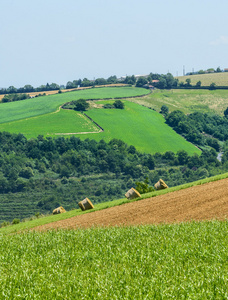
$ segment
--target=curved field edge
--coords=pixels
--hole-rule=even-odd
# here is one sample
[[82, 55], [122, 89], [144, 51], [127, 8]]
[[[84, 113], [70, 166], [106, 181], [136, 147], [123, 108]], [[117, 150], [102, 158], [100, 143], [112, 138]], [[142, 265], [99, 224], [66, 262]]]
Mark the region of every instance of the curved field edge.
[[15, 225], [11, 225], [6, 227], [0, 228], [0, 234], [9, 234], [31, 229], [35, 227], [44, 225], [61, 220], [64, 220], [72, 217], [97, 211], [120, 205], [153, 197], [170, 193], [189, 188], [195, 186], [204, 184], [228, 178], [228, 172], [223, 174], [204, 179], [189, 183], [159, 191], [156, 191], [144, 194], [139, 198], [133, 200], [129, 200], [125, 198], [119, 199], [113, 201], [97, 204], [94, 209], [86, 211], [81, 211], [81, 209], [77, 209], [69, 211], [65, 213], [57, 215], [52, 215], [36, 219], [31, 221], [23, 222]]
[[116, 98], [135, 97], [144, 95], [150, 93], [150, 91], [142, 88], [128, 87], [107, 87], [103, 88], [95, 88], [70, 92], [39, 97], [30, 99], [7, 103], [0, 103], [0, 123], [5, 123], [13, 121], [25, 119], [54, 112], [62, 105], [67, 102], [80, 99], [82, 98], [86, 100], [93, 99]]
[[[82, 139], [94, 139], [98, 141], [102, 139], [108, 142], [112, 139], [120, 139], [129, 145], [134, 145], [138, 151], [149, 153], [164, 152], [168, 150], [175, 152], [181, 150], [185, 150], [191, 155], [195, 153], [200, 154], [200, 150], [192, 144], [188, 142], [165, 123], [165, 120], [161, 114], [135, 103], [123, 100], [125, 104], [125, 109], [114, 109], [94, 108], [85, 112], [95, 123], [100, 125], [100, 129], [92, 122], [79, 112], [62, 109], [56, 113], [51, 113], [27, 119], [1, 124], [0, 125], [0, 130], [12, 133], [23, 133], [28, 139], [40, 135], [46, 136], [48, 135], [54, 137], [58, 135], [74, 135]], [[93, 101], [96, 103], [112, 102], [115, 100], [104, 101]], [[100, 132], [102, 127], [104, 131]]]
[[227, 258], [227, 239], [228, 221], [211, 221], [209, 222], [196, 222], [177, 224], [172, 224], [126, 227], [94, 228], [83, 230], [62, 230], [55, 232], [51, 231], [43, 233], [33, 232], [0, 237], [1, 264], [0, 293], [4, 299], [68, 299], [70, 294], [70, 299], [227, 299], [228, 295], [227, 286], [227, 275], [228, 269]]
[[164, 152], [168, 150], [175, 152], [181, 150], [185, 150], [191, 155], [195, 153], [200, 154], [201, 152], [196, 146], [186, 141], [183, 137], [179, 135], [170, 127], [165, 123], [165, 119], [161, 114], [135, 103], [128, 101], [124, 101], [125, 105], [125, 109], [106, 109], [102, 108], [98, 109], [91, 109], [85, 113], [105, 130], [96, 135], [91, 134], [89, 133], [79, 137], [83, 139], [89, 138], [98, 141], [102, 139], [108, 142], [112, 139], [120, 139], [129, 145], [134, 145], [138, 151], [149, 153]]

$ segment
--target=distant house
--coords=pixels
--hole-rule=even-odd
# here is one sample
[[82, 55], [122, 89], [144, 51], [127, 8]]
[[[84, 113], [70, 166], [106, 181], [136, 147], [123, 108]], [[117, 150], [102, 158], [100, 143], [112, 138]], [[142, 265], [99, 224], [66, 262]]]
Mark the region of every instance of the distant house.
[[228, 72], [228, 68], [224, 68], [224, 72]]
[[158, 80], [152, 80], [152, 83], [158, 83], [160, 81]]

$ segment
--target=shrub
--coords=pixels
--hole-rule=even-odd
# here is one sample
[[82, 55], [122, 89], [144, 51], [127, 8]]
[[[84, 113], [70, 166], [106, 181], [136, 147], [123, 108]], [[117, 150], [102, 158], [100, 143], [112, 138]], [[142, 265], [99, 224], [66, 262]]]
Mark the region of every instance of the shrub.
[[15, 218], [14, 220], [13, 218], [12, 224], [14, 225], [15, 224], [19, 224], [20, 223], [20, 219]]
[[115, 108], [120, 109], [124, 109], [124, 103], [120, 100], [116, 100], [113, 105], [114, 105]]

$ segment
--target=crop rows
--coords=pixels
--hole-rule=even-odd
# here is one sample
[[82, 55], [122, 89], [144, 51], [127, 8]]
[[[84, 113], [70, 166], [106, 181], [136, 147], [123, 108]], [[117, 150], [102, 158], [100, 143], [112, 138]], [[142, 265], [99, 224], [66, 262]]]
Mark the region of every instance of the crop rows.
[[228, 255], [227, 247], [228, 243], [227, 236], [228, 222], [212, 221], [214, 222], [192, 223], [171, 225], [105, 228], [96, 228], [84, 230], [51, 232], [42, 233], [34, 232], [0, 237], [0, 270], [1, 274], [0, 281], [0, 298], [5, 299], [227, 299], [228, 295], [227, 289]]

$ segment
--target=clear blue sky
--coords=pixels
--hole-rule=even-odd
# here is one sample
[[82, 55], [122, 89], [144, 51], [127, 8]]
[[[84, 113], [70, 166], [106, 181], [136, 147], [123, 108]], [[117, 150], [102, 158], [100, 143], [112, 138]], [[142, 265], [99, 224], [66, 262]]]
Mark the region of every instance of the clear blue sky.
[[183, 65], [185, 65], [186, 72], [214, 67], [228, 68], [228, 0], [194, 0], [190, 1], [176, 0], [89, 0], [85, 1], [71, 0], [0, 0], [0, 87], [7, 87], [11, 85], [18, 87], [30, 84], [36, 87], [42, 84], [51, 83], [66, 84], [67, 81], [86, 77], [90, 79], [101, 77], [107, 78], [111, 75], [121, 76], [126, 75], [171, 72], [174, 76], [183, 74]]

